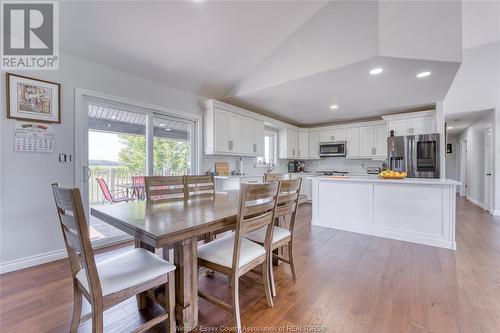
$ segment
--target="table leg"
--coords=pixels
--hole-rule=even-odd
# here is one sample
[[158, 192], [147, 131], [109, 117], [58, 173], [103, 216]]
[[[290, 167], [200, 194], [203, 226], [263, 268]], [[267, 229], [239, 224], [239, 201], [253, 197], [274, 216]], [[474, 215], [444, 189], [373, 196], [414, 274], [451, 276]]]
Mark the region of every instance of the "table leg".
[[[139, 310], [143, 310], [145, 308], [146, 304], [146, 292], [144, 292], [137, 295], [136, 296], [138, 306]], [[154, 253], [155, 252], [155, 248], [141, 241], [137, 240], [135, 240], [135, 247], [138, 248], [143, 248]]]
[[192, 331], [198, 324], [198, 279], [197, 256], [197, 237], [196, 237], [177, 243], [174, 247], [174, 262], [176, 266], [175, 276], [176, 298], [176, 317], [178, 327], [183, 331]]

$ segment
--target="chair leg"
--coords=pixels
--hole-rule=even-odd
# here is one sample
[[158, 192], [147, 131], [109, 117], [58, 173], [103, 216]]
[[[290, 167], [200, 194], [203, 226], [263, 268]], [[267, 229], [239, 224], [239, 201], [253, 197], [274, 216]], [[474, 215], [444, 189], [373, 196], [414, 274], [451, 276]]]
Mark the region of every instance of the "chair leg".
[[[94, 305], [92, 305], [92, 333], [103, 333], [103, 314], [102, 303], [98, 306]], [[99, 309], [95, 308], [99, 307]]]
[[232, 300], [233, 312], [234, 322], [236, 329], [236, 333], [241, 333], [242, 331], [240, 314], [239, 299], [239, 277], [233, 273], [234, 274], [231, 279], [232, 283]]
[[[276, 297], [276, 288], [274, 278], [273, 265], [273, 261], [271, 260], [273, 259], [269, 260], [269, 280], [271, 293], [272, 297]], [[272, 257], [272, 254], [271, 255]]]
[[263, 264], [262, 271], [262, 275], [265, 292], [268, 307], [273, 307], [273, 302], [271, 289], [270, 284], [270, 272], [269, 268], [272, 264], [268, 258]]
[[74, 303], [72, 319], [70, 330], [70, 333], [77, 333], [81, 318], [82, 302], [82, 294], [74, 285]]
[[168, 282], [166, 287], [165, 285], [166, 295], [166, 299], [168, 303], [168, 315], [167, 332], [172, 333], [176, 333], [175, 305], [175, 275], [174, 271], [168, 273]]
[[293, 243], [291, 239], [288, 243], [288, 255], [289, 263], [292, 275], [293, 280], [296, 280], [296, 272], [294, 260], [293, 249]]

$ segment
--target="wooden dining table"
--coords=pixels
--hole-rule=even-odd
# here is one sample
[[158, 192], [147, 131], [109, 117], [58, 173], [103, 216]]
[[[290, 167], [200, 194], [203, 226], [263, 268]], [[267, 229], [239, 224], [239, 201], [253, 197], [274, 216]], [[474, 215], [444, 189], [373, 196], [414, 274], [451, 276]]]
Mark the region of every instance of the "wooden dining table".
[[212, 197], [197, 197], [186, 200], [182, 199], [172, 201], [156, 202], [140, 201], [119, 203], [110, 205], [97, 206], [91, 207], [91, 215], [133, 236], [139, 246], [153, 252], [157, 249], [163, 249], [163, 258], [169, 260], [169, 248], [174, 248], [176, 304], [176, 316], [177, 324], [183, 331], [190, 331], [198, 326], [198, 282], [197, 249], [198, 237], [208, 233], [227, 229], [236, 224], [239, 195], [239, 191], [229, 191], [227, 192], [218, 192]]

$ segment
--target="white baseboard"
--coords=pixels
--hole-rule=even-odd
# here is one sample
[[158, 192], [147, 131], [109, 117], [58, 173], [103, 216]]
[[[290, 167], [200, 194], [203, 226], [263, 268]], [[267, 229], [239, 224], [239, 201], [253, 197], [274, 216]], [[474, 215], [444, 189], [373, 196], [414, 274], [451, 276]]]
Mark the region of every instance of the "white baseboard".
[[467, 196], [466, 199], [477, 206], [483, 209], [484, 209], [484, 204], [480, 202], [479, 201], [474, 199], [469, 196]]
[[2, 274], [34, 266], [53, 261], [65, 258], [67, 257], [66, 249], [65, 249], [55, 251], [29, 257], [17, 259], [0, 264], [0, 274]]
[[[2, 274], [42, 264], [62, 259], [67, 258], [67, 253], [66, 249], [61, 249], [63, 250], [59, 250], [46, 253], [18, 259], [2, 263], [0, 263], [0, 274]], [[121, 243], [126, 242], [132, 239], [128, 234], [127, 235], [115, 237], [111, 239], [100, 241], [95, 241], [93, 244], [93, 250], [106, 247]]]

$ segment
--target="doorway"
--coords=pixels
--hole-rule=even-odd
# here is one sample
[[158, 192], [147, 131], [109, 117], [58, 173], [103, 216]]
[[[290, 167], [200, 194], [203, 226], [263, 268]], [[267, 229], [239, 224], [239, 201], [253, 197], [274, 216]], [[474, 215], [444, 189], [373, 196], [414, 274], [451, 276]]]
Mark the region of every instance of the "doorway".
[[94, 246], [101, 246], [128, 240], [130, 236], [90, 215], [90, 208], [99, 205], [113, 205], [128, 202], [145, 200], [144, 185], [144, 177], [150, 175], [175, 175], [194, 174], [198, 172], [199, 150], [198, 139], [199, 123], [198, 116], [181, 117], [156, 110], [146, 106], [128, 101], [122, 102], [113, 98], [98, 98], [90, 96], [81, 96], [81, 116], [76, 123], [79, 128], [76, 132], [77, 148], [80, 147], [80, 159], [76, 161], [77, 177], [81, 180], [79, 185], [88, 217], [90, 235]]
[[489, 212], [493, 214], [493, 179], [492, 175], [493, 169], [493, 156], [492, 127], [490, 124], [485, 130], [485, 164], [484, 187], [485, 191], [484, 198], [484, 209]]
[[468, 195], [468, 168], [467, 147], [467, 142], [466, 140], [462, 140], [461, 142], [460, 140], [460, 184], [461, 182], [460, 189], [460, 196], [464, 196], [467, 197]]

